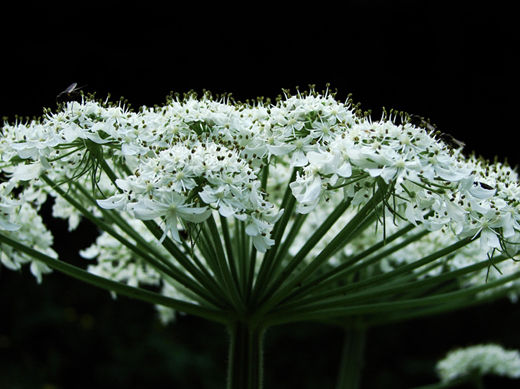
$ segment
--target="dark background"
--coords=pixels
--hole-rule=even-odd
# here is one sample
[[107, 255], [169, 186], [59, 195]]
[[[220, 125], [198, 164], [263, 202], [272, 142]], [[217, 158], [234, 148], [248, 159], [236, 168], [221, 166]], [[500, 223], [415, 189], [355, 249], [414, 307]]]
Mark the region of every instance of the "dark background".
[[[329, 82], [343, 100], [349, 93], [378, 119], [383, 106], [428, 117], [438, 128], [465, 142], [468, 149], [488, 158], [508, 159], [513, 165], [518, 164], [518, 35], [512, 10], [497, 1], [482, 7], [472, 5], [458, 9], [435, 2], [407, 2], [360, 1], [339, 5], [323, 2], [282, 8], [282, 3], [235, 6], [175, 3], [170, 9], [150, 3], [138, 8], [89, 3], [84, 8], [35, 6], [4, 12], [0, 33], [2, 56], [0, 115], [9, 117], [41, 115], [42, 107], [54, 107], [56, 95], [74, 81], [101, 98], [110, 93], [113, 98], [126, 97], [132, 106], [162, 104], [168, 93], [209, 90], [215, 93], [232, 93], [239, 101], [260, 96], [275, 98], [283, 88], [304, 90], [313, 83], [319, 91]], [[192, 317], [180, 317], [176, 324], [162, 328], [151, 306], [123, 298], [114, 303], [106, 292], [82, 285], [56, 273], [46, 277], [39, 287], [26, 269], [19, 274], [0, 268], [0, 388], [30, 388], [53, 389], [76, 388], [224, 388], [227, 340], [224, 329]], [[520, 339], [516, 332], [520, 319], [517, 306], [505, 301], [452, 314], [385, 327], [369, 332], [363, 388], [405, 388], [434, 382], [433, 365], [453, 347], [493, 341], [520, 350]], [[266, 388], [333, 388], [341, 342], [341, 331], [331, 327], [303, 324], [271, 329], [266, 340]], [[69, 235], [64, 224], [56, 223], [56, 245], [63, 257], [78, 261], [76, 248], [88, 246], [92, 231], [86, 226]], [[488, 379], [488, 388], [513, 388], [513, 380]]]

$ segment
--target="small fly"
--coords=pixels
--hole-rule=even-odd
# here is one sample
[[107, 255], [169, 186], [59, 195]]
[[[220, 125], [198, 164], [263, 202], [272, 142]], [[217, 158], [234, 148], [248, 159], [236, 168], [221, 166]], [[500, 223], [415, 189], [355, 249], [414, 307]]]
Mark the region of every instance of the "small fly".
[[437, 127], [428, 120], [421, 116], [415, 114], [411, 114], [410, 117], [410, 122], [415, 125], [421, 127], [422, 127], [429, 131], [433, 132], [437, 131]]
[[438, 134], [441, 140], [442, 140], [449, 146], [454, 149], [463, 148], [465, 147], [465, 142], [459, 140], [455, 138], [451, 135], [450, 134], [444, 133], [439, 132]]
[[75, 82], [71, 84], [65, 89], [56, 96], [57, 101], [59, 99], [66, 101], [72, 101], [76, 99], [79, 95], [79, 92], [82, 87], [78, 87], [78, 84]]
[[423, 117], [418, 115], [410, 115], [412, 125], [413, 124], [422, 127], [438, 136], [438, 138], [445, 142], [450, 148], [454, 149], [465, 148], [465, 143], [457, 139], [450, 134], [439, 131], [436, 126]]

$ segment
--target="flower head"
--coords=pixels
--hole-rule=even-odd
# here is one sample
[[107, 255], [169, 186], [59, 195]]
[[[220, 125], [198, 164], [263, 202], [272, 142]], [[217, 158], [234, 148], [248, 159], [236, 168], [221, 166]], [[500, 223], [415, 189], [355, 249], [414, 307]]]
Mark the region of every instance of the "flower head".
[[520, 353], [516, 350], [506, 350], [499, 345], [493, 344], [486, 344], [484, 345], [477, 345], [465, 348], [457, 349], [450, 352], [441, 360], [437, 364], [436, 368], [442, 382], [448, 382], [458, 378], [475, 374], [480, 375], [494, 374], [511, 378], [520, 378]]
[[[67, 103], [61, 112], [47, 114], [38, 121], [3, 126], [0, 142], [2, 182], [0, 186], [0, 233], [33, 245], [38, 236], [28, 234], [28, 220], [34, 220], [47, 196], [54, 197], [53, 216], [68, 219], [71, 230], [87, 217], [107, 233], [83, 255], [97, 258], [99, 266], [89, 266], [91, 271], [131, 285], [166, 279], [162, 274], [172, 265], [172, 280], [179, 267], [202, 284], [205, 277], [224, 277], [219, 257], [231, 272], [247, 272], [248, 281], [241, 284], [240, 290], [260, 273], [290, 278], [304, 264], [333, 273], [336, 266], [347, 267], [356, 253], [370, 251], [370, 247], [385, 247], [386, 255], [364, 258], [354, 265], [366, 268], [367, 274], [390, 273], [397, 269], [412, 269], [418, 280], [462, 269], [498, 257], [513, 257], [520, 249], [520, 190], [517, 173], [504, 163], [491, 163], [449, 146], [430, 130], [414, 124], [404, 116], [400, 120], [385, 116], [377, 121], [359, 113], [349, 102], [341, 103], [330, 94], [309, 93], [283, 97], [275, 104], [241, 104], [222, 98], [188, 96], [154, 108], [144, 107], [135, 113], [121, 105], [87, 100]], [[110, 247], [144, 256], [139, 248], [148, 241], [169, 247], [166, 253], [157, 254], [165, 267], [150, 272], [126, 255], [118, 255]], [[491, 275], [483, 266], [456, 279], [457, 285], [464, 287], [480, 284]], [[3, 262], [14, 269], [22, 262], [12, 248], [3, 250]], [[144, 239], [135, 223], [155, 231]], [[506, 275], [517, 274], [517, 264], [509, 260]], [[454, 247], [453, 251], [435, 258], [441, 247]], [[115, 257], [112, 268], [103, 263], [110, 256]], [[38, 242], [43, 250], [50, 250], [49, 243]], [[308, 268], [300, 278], [316, 274]], [[271, 266], [291, 269], [287, 273]], [[175, 289], [177, 284], [169, 279], [168, 284]]]

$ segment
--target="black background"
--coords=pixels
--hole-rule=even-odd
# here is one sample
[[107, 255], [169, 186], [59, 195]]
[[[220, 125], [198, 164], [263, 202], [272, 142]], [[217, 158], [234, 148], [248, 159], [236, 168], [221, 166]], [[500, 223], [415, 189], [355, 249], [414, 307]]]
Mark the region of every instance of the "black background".
[[[40, 5], [4, 12], [0, 38], [2, 55], [0, 115], [9, 117], [41, 115], [42, 107], [54, 107], [56, 95], [74, 81], [99, 97], [126, 98], [133, 107], [164, 103], [167, 93], [209, 90], [215, 93], [232, 93], [239, 101], [260, 96], [275, 98], [284, 88], [305, 90], [310, 83], [320, 90], [329, 82], [343, 100], [349, 93], [378, 119], [384, 106], [428, 117], [438, 128], [465, 142], [467, 149], [489, 158], [500, 157], [518, 165], [518, 37], [513, 11], [497, 1], [482, 7], [474, 4], [457, 9], [437, 2], [408, 2], [358, 1], [347, 4], [313, 3], [283, 8], [283, 4], [215, 5], [176, 3], [168, 8], [149, 2], [137, 8], [126, 5], [93, 4], [60, 8]], [[222, 388], [225, 380], [226, 333], [223, 329], [191, 317], [180, 317], [177, 323], [163, 329], [149, 306], [122, 298], [114, 303], [107, 294], [53, 273], [38, 287], [27, 269], [18, 274], [0, 269], [0, 388], [192, 388]], [[369, 334], [363, 388], [405, 388], [434, 382], [433, 363], [453, 347], [495, 341], [509, 348], [520, 348], [520, 339], [515, 332], [520, 320], [517, 306], [505, 301], [448, 315], [375, 329]], [[333, 388], [342, 332], [334, 328], [304, 324], [272, 329], [268, 334], [266, 348], [266, 388]], [[85, 226], [69, 235], [64, 224], [56, 223], [56, 245], [63, 257], [78, 262], [76, 248], [88, 245], [92, 230]], [[513, 381], [489, 379], [488, 388], [513, 388]]]

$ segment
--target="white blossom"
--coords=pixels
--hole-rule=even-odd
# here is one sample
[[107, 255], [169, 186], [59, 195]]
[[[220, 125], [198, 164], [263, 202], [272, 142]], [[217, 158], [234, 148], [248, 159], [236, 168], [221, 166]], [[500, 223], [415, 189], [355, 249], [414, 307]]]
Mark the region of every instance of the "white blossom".
[[[446, 269], [456, 269], [501, 253], [515, 255], [520, 249], [520, 188], [516, 171], [503, 163], [492, 163], [451, 148], [428, 130], [403, 120], [399, 122], [386, 117], [376, 121], [356, 113], [349, 103], [341, 103], [329, 94], [313, 94], [286, 96], [274, 104], [240, 104], [221, 99], [186, 97], [154, 108], [142, 107], [137, 113], [122, 106], [87, 100], [68, 103], [61, 112], [47, 113], [38, 121], [3, 125], [0, 141], [0, 168], [5, 181], [0, 184], [0, 231], [22, 241], [28, 225], [19, 210], [37, 213], [48, 195], [55, 197], [52, 216], [68, 219], [70, 229], [78, 227], [82, 214], [42, 180], [43, 174], [73, 196], [75, 201], [97, 217], [104, 212], [118, 212], [134, 219], [153, 220], [177, 243], [182, 243], [181, 233], [194, 224], [203, 224], [210, 218], [225, 218], [231, 226], [239, 222], [259, 253], [266, 253], [275, 243], [271, 235], [276, 222], [285, 211], [280, 205], [292, 171], [296, 171], [295, 179], [288, 185], [298, 213], [309, 215], [288, 253], [295, 253], [341, 201], [350, 201], [350, 208], [325, 235], [311, 252], [315, 255], [384, 185], [387, 189], [384, 205], [376, 219], [378, 229], [369, 228], [340, 250], [328, 263], [339, 264], [346, 255], [367, 247], [409, 223], [415, 226], [415, 231], [428, 231], [425, 237], [380, 261], [379, 270], [387, 271], [418, 260], [439, 248], [467, 238], [476, 240], [453, 256], [439, 260], [439, 266], [427, 274], [434, 275]], [[22, 262], [11, 254], [2, 254], [4, 263], [14, 269]], [[482, 282], [484, 270], [460, 282], [464, 285]], [[121, 261], [116, 270], [128, 278], [127, 261]], [[97, 202], [76, 193], [76, 186], [84, 188]], [[102, 258], [108, 247], [99, 244], [96, 258]], [[105, 277], [118, 278], [116, 273], [99, 268]], [[264, 188], [261, 178], [268, 164], [269, 174]], [[102, 153], [103, 167], [95, 153]], [[107, 165], [116, 178], [108, 176]], [[25, 197], [12, 196], [19, 190]], [[515, 271], [515, 264], [503, 267]], [[140, 283], [134, 271], [133, 283]], [[3, 253], [14, 251], [5, 247]]]
[[472, 346], [451, 351], [441, 360], [437, 363], [436, 368], [442, 382], [448, 382], [458, 378], [475, 374], [480, 375], [492, 374], [516, 379], [520, 377], [520, 353], [516, 350], [505, 350], [502, 346], [495, 344], [485, 344]]

